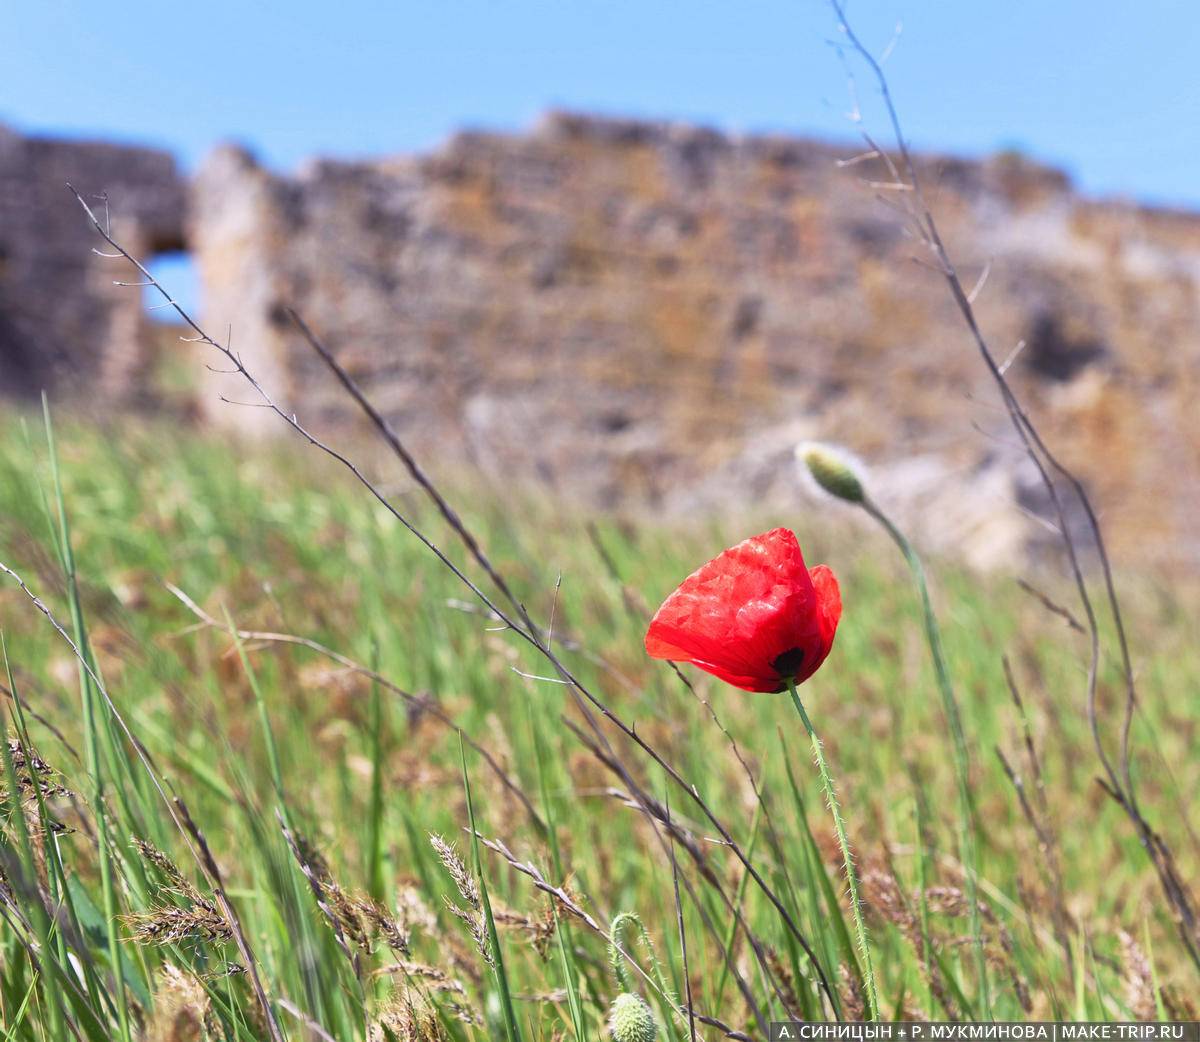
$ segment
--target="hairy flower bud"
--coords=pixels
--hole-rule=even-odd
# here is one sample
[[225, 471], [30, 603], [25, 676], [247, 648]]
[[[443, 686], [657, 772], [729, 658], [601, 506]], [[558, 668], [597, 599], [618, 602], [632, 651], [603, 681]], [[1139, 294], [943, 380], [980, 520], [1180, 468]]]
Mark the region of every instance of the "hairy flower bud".
[[648, 1005], [639, 995], [629, 992], [623, 992], [616, 997], [610, 1009], [608, 1025], [610, 1033], [615, 1042], [654, 1042], [657, 1034], [657, 1026], [651, 1010]]
[[866, 496], [856, 462], [846, 452], [831, 446], [810, 442], [799, 445], [796, 450], [797, 458], [820, 487], [829, 494], [848, 502], [862, 504]]

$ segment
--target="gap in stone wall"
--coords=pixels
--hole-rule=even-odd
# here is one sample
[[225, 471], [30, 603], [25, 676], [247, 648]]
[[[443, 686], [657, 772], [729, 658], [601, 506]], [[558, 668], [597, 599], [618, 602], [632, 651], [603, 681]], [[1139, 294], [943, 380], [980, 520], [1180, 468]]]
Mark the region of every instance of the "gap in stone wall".
[[[179, 305], [195, 319], [199, 319], [201, 290], [198, 269], [193, 253], [186, 250], [170, 250], [152, 255], [145, 264], [152, 274]], [[153, 321], [173, 325], [180, 320], [173, 308], [158, 306], [164, 303], [162, 296], [152, 286], [142, 289], [144, 307]]]

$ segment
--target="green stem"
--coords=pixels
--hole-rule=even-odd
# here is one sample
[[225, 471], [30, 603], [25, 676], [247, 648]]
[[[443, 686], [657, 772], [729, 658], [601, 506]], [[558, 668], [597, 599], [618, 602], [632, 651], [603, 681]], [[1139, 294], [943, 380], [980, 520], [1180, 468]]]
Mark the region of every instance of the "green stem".
[[876, 1021], [880, 1019], [875, 977], [863, 916], [857, 876], [844, 825], [832, 780], [824, 754], [823, 746], [812, 725], [793, 681], [788, 680], [788, 688], [792, 699], [811, 741], [825, 796], [831, 811], [849, 888], [857, 944], [863, 961], [862, 976], [868, 1009], [868, 1019]]
[[[47, 399], [43, 393], [43, 410], [58, 517], [59, 552], [66, 579], [75, 641], [80, 651], [78, 669], [86, 750], [86, 766], [93, 783], [91, 800], [98, 841], [98, 853], [106, 938], [121, 1040], [131, 1042], [132, 1036], [118, 923], [119, 907], [105, 800], [105, 780], [99, 742], [100, 715], [99, 696], [91, 676], [97, 667], [92, 655], [80, 599], [77, 576]], [[114, 756], [113, 771], [118, 769]]]
[[471, 835], [474, 868], [479, 888], [481, 910], [486, 926], [493, 963], [492, 967], [500, 997], [508, 1042], [522, 1042], [522, 1037], [512, 998], [507, 972], [496, 926], [480, 852], [479, 834], [477, 829], [462, 731], [458, 733], [465, 794]]
[[[369, 708], [370, 718], [370, 747], [372, 767], [369, 804], [366, 852], [366, 873], [369, 893], [378, 900], [383, 901], [385, 897], [383, 881], [383, 835], [384, 795], [383, 786], [384, 752], [382, 697], [378, 680], [372, 680]], [[379, 667], [379, 645], [373, 642], [372, 649], [371, 668], [378, 674]]]
[[973, 936], [982, 1009], [990, 1015], [990, 1007], [986, 955], [977, 892], [979, 872], [979, 858], [969, 777], [969, 759], [960, 709], [954, 692], [942, 645], [940, 631], [932, 606], [922, 562], [907, 538], [869, 498], [862, 501], [863, 509], [880, 524], [900, 549], [912, 573], [920, 595], [925, 633], [933, 662], [944, 711], [952, 733], [958, 794], [960, 806], [960, 848], [966, 876], [971, 930]]

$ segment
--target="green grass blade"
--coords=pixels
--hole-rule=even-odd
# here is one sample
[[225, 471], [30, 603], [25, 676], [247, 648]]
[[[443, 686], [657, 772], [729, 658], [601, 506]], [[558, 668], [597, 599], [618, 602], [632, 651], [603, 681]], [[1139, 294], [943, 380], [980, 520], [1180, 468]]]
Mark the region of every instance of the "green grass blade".
[[482, 863], [464, 744], [460, 733], [459, 740], [464, 788], [470, 826], [474, 867], [478, 879], [481, 900], [494, 962], [493, 969], [500, 997], [506, 1032], [509, 1042], [521, 1042], [522, 1036], [515, 1012], [506, 969], [493, 914]]

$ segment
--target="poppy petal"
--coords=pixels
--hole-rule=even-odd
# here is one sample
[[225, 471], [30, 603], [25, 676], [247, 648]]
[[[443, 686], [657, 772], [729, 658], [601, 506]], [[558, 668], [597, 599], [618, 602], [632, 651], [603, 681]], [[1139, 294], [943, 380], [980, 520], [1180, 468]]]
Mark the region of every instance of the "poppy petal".
[[810, 570], [811, 577], [819, 608], [819, 614], [822, 624], [822, 633], [827, 643], [831, 645], [842, 613], [842, 605], [839, 584], [833, 571], [825, 565], [817, 565]]

